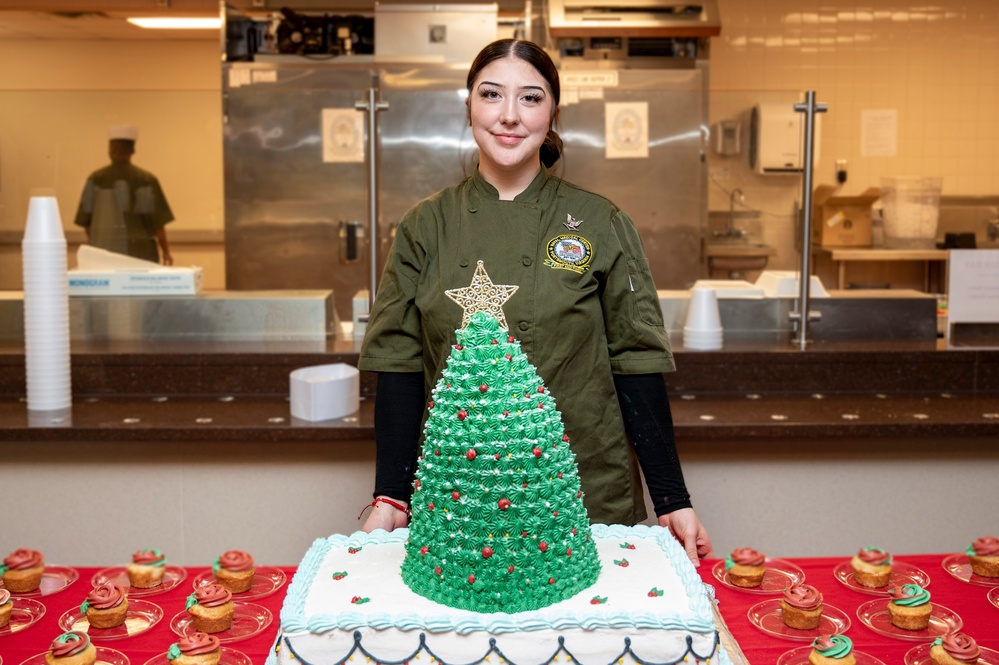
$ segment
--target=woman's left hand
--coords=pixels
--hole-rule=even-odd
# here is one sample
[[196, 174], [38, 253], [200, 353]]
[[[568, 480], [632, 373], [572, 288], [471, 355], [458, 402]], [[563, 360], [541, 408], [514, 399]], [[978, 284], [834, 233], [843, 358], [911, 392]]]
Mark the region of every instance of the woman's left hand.
[[714, 552], [708, 533], [699, 520], [692, 508], [684, 508], [658, 517], [659, 525], [669, 528], [674, 536], [684, 548], [695, 567], [699, 566], [699, 558], [714, 558]]

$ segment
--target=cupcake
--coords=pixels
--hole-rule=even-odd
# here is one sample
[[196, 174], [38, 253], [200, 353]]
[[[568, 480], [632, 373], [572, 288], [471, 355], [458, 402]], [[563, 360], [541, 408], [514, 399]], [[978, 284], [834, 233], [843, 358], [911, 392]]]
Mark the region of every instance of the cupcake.
[[213, 573], [216, 581], [233, 593], [241, 593], [251, 589], [255, 572], [254, 561], [251, 555], [241, 550], [229, 550], [215, 560], [213, 567]]
[[128, 609], [127, 590], [123, 587], [106, 582], [91, 590], [86, 599], [81, 606], [81, 613], [85, 614], [91, 627], [102, 629], [112, 628], [124, 624]]
[[923, 630], [927, 628], [932, 610], [929, 592], [916, 584], [906, 584], [898, 588], [893, 588], [888, 591], [891, 601], [887, 604], [893, 626], [907, 630]]
[[22, 548], [16, 550], [3, 560], [0, 570], [5, 588], [12, 593], [23, 593], [37, 590], [40, 584], [44, 569], [43, 555], [39, 552], [31, 549]]
[[812, 650], [809, 654], [808, 661], [810, 665], [855, 665], [856, 659], [852, 652], [853, 648], [852, 641], [844, 635], [822, 635], [814, 640], [812, 644]]
[[9, 592], [4, 588], [0, 588], [0, 628], [6, 627], [9, 623], [11, 614], [13, 607], [13, 603]]
[[234, 605], [231, 592], [217, 582], [213, 582], [198, 588], [187, 598], [186, 609], [191, 616], [196, 630], [205, 633], [217, 633], [227, 630], [231, 627], [234, 611]]
[[220, 662], [221, 653], [220, 642], [217, 637], [201, 632], [195, 632], [182, 638], [170, 646], [167, 655], [170, 665], [216, 665]]
[[733, 586], [748, 588], [761, 586], [765, 572], [764, 555], [749, 547], [734, 550], [725, 560], [725, 569]]
[[985, 577], [999, 577], [999, 538], [989, 536], [976, 539], [966, 550], [974, 574]]
[[166, 570], [166, 557], [157, 549], [144, 549], [136, 552], [132, 555], [132, 562], [126, 568], [131, 586], [142, 589], [155, 587], [161, 584]]
[[874, 588], [887, 586], [892, 570], [892, 556], [884, 550], [876, 547], [864, 547], [850, 560], [856, 581], [862, 586]]
[[973, 665], [978, 662], [981, 652], [974, 639], [964, 633], [952, 632], [934, 640], [930, 649], [930, 657], [933, 665]]
[[45, 655], [46, 665], [94, 665], [97, 661], [96, 649], [91, 643], [87, 634], [79, 631], [70, 631], [58, 636], [52, 643], [49, 650]]
[[823, 607], [823, 598], [821, 593], [813, 586], [806, 584], [801, 583], [793, 585], [785, 590], [780, 605], [782, 619], [785, 625], [791, 628], [808, 630], [818, 628], [821, 618]]

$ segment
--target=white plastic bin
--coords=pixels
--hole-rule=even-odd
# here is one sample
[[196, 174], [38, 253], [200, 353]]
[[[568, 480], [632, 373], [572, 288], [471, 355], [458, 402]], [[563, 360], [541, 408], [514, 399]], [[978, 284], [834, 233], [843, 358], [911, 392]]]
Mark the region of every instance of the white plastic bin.
[[319, 421], [345, 417], [358, 411], [359, 407], [359, 371], [356, 367], [341, 363], [295, 369], [290, 375], [291, 413], [293, 417], [309, 421]]

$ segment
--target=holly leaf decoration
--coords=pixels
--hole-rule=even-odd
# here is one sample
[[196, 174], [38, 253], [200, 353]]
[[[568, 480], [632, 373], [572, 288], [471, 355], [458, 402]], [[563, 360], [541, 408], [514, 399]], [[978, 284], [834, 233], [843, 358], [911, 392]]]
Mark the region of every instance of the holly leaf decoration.
[[622, 558], [624, 559], [618, 560], [614, 560], [615, 564], [621, 567], [627, 567], [630, 565], [628, 561], [629, 560]]
[[607, 602], [608, 597], [603, 597], [595, 596], [590, 600], [590, 604], [596, 605], [599, 604], [603, 604]]

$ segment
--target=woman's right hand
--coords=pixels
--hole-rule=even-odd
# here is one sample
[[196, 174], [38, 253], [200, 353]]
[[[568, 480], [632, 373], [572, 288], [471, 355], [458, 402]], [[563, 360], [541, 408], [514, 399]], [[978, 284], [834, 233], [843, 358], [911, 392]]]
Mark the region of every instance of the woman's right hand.
[[[386, 502], [377, 500], [385, 497], [377, 497], [374, 502], [372, 509], [362, 527], [362, 531], [369, 533], [377, 529], [382, 529], [386, 531], [392, 531], [398, 528], [406, 527], [408, 523], [408, 514], [401, 510]], [[392, 500], [393, 502], [405, 506], [405, 503], [397, 500]]]

